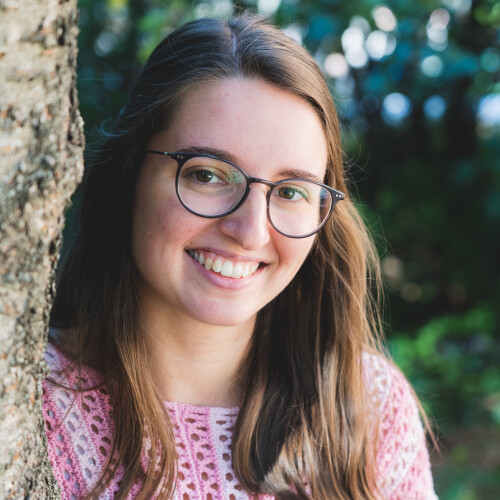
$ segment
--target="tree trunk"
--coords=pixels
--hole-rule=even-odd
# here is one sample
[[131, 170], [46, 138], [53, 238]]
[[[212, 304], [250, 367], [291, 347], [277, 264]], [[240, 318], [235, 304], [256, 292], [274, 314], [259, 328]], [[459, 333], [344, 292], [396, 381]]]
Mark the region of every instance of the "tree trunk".
[[76, 0], [0, 0], [0, 411], [0, 498], [50, 499], [60, 497], [48, 459], [41, 407], [41, 383], [46, 373], [43, 355], [46, 345], [48, 321], [54, 286], [54, 270], [58, 257], [65, 210], [83, 171], [82, 149], [83, 143], [82, 121], [79, 114], [75, 82], [77, 21]]

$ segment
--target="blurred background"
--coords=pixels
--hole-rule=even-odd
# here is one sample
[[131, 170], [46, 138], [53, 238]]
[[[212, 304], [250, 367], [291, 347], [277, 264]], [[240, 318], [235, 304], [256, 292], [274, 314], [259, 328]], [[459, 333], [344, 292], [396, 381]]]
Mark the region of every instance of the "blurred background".
[[435, 485], [440, 500], [498, 500], [500, 496], [500, 50], [500, 0], [394, 0], [384, 4], [375, 0], [79, 0], [80, 21], [78, 85], [81, 108], [87, 134], [120, 112], [135, 74], [160, 39], [185, 22], [201, 16], [227, 17], [245, 8], [267, 15], [290, 36], [310, 50], [327, 78], [340, 113], [349, 175], [354, 183], [357, 203], [376, 236], [387, 290], [387, 338], [395, 360], [413, 384], [431, 418], [442, 448], [442, 455], [433, 454]]

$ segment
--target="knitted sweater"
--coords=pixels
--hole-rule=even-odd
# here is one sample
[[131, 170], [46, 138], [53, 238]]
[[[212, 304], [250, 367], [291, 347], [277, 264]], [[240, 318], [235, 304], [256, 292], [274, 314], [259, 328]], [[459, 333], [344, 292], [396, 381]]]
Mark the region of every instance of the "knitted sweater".
[[[366, 383], [370, 384], [374, 404], [380, 417], [379, 442], [377, 453], [377, 482], [385, 500], [436, 500], [422, 425], [419, 418], [416, 404], [408, 384], [401, 373], [380, 357], [366, 354], [363, 359], [363, 367]], [[84, 497], [94, 486], [109, 456], [113, 431], [110, 400], [105, 387], [80, 393], [66, 389], [46, 380], [44, 384], [44, 402], [43, 406], [48, 442], [48, 453], [64, 500], [77, 500]], [[201, 407], [172, 402], [165, 402], [174, 431], [178, 461], [178, 470], [174, 500], [247, 500], [251, 498], [239, 484], [232, 467], [231, 452], [232, 429], [238, 413], [238, 408]], [[46, 354], [46, 360], [51, 370], [51, 378], [67, 387], [76, 387], [77, 373], [71, 372], [59, 373], [70, 363], [61, 352], [49, 345]], [[92, 369], [85, 368], [81, 373], [82, 383], [89, 388], [100, 383], [100, 376]], [[113, 499], [124, 470], [120, 470], [100, 499]], [[127, 498], [133, 499], [141, 488], [137, 482]], [[272, 500], [270, 496], [260, 495], [259, 500]]]

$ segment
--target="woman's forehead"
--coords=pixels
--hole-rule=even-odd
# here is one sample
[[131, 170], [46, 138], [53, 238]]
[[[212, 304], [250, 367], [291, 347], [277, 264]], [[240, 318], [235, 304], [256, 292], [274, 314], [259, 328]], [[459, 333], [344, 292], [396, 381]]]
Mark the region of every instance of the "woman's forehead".
[[169, 128], [153, 138], [154, 147], [169, 151], [197, 147], [211, 148], [227, 152], [244, 168], [257, 165], [298, 167], [310, 169], [314, 175], [323, 178], [327, 161], [327, 150], [326, 139], [321, 122], [314, 108], [300, 97], [258, 79], [240, 78], [234, 78], [204, 83], [190, 90], [183, 100]]

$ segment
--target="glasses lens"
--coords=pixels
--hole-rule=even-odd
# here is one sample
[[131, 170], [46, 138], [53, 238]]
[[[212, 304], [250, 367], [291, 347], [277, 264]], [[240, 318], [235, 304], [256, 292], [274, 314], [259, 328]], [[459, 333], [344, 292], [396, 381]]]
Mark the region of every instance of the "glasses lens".
[[320, 185], [304, 180], [286, 180], [278, 184], [271, 193], [269, 207], [269, 214], [271, 221], [275, 228], [286, 235], [298, 237], [307, 235], [316, 231], [328, 216], [332, 207], [333, 201], [330, 192]]
[[246, 190], [246, 180], [242, 172], [230, 164], [218, 159], [207, 157], [194, 157], [185, 162], [179, 174], [177, 189], [179, 197], [186, 207], [202, 216], [219, 216], [231, 210], [240, 201]]

